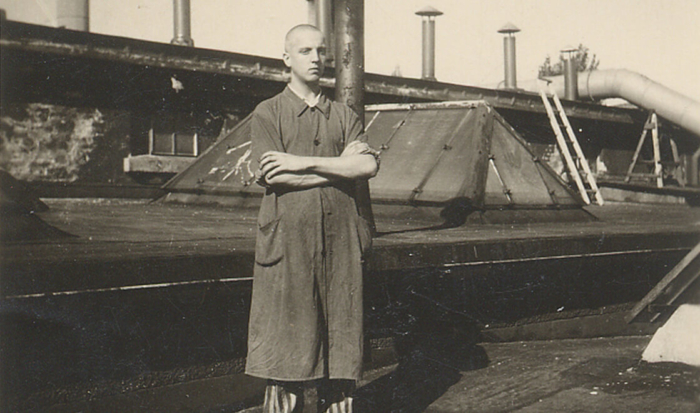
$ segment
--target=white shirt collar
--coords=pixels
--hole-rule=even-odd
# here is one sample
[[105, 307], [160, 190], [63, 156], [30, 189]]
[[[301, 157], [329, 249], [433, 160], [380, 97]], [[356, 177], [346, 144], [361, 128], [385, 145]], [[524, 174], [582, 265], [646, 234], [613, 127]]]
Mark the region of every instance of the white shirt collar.
[[310, 107], [314, 107], [319, 103], [321, 95], [321, 91], [311, 99], [307, 99], [300, 93], [291, 86], [291, 84], [288, 84], [289, 89], [296, 95], [301, 99]]

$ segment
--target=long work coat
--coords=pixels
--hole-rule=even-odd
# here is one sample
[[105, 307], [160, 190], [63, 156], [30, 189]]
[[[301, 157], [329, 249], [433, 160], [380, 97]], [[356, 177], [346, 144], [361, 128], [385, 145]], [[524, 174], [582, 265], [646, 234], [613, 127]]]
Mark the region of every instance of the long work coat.
[[[363, 345], [362, 254], [371, 240], [367, 222], [358, 215], [354, 182], [348, 181], [327, 186], [301, 190], [284, 190], [268, 188], [263, 198], [259, 214], [246, 369], [247, 374], [263, 378], [296, 381], [327, 377], [333, 379], [359, 379], [361, 375]], [[329, 100], [322, 96], [316, 107], [310, 107], [287, 87], [282, 93], [261, 103], [254, 111], [251, 124], [252, 158], [255, 163], [265, 151], [276, 151], [305, 156], [339, 156], [350, 141], [364, 139], [361, 122], [349, 107]]]

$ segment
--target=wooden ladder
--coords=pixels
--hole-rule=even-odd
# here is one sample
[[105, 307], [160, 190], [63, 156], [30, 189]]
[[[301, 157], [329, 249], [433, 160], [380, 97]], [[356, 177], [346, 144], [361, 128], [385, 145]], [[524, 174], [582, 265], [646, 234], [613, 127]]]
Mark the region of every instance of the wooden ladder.
[[644, 298], [636, 304], [625, 319], [629, 322], [653, 322], [662, 320], [668, 317], [676, 308], [682, 304], [697, 303], [700, 298], [700, 244], [697, 244]]
[[[591, 196], [598, 205], [603, 205], [604, 201], [585, 157], [578, 142], [573, 129], [567, 117], [559, 99], [555, 93], [548, 92], [541, 88], [540, 95], [546, 110], [552, 128], [555, 134], [559, 148], [565, 159], [568, 172], [575, 183], [583, 200], [587, 205], [591, 203]], [[550, 102], [550, 94], [555, 104], [554, 109]], [[565, 128], [566, 134], [563, 133], [562, 126]]]
[[[663, 162], [661, 159], [658, 118], [655, 112], [651, 111], [646, 121], [639, 141], [626, 175], [625, 182], [629, 183], [632, 178], [655, 179], [657, 188], [663, 188], [664, 184], [663, 179], [664, 169], [664, 165], [676, 168], [680, 167], [680, 161], [675, 143], [672, 139], [670, 142], [673, 158], [672, 162]], [[640, 155], [647, 137], [648, 131], [651, 131], [653, 155], [653, 160], [648, 160], [640, 159]], [[635, 173], [634, 170], [638, 164], [644, 164], [653, 166], [653, 172], [642, 172]], [[684, 187], [685, 181], [681, 175], [675, 171], [674, 174], [678, 180], [680, 185]]]

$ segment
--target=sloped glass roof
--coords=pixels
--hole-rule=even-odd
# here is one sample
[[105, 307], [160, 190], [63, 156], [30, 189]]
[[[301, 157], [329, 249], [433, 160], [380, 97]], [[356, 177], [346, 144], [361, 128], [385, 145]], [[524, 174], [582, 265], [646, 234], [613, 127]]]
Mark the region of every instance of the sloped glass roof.
[[[568, 188], [552, 169], [534, 156], [527, 143], [492, 107], [481, 101], [465, 101], [418, 104], [387, 104], [367, 106], [365, 116], [367, 122], [366, 133], [371, 146], [382, 151], [379, 174], [370, 181], [370, 191], [373, 202], [397, 204], [440, 206], [460, 201], [479, 209], [569, 207], [582, 206], [579, 196]], [[263, 193], [263, 189], [254, 183], [250, 162], [249, 118], [246, 118], [231, 132], [198, 158], [190, 167], [173, 178], [165, 187], [168, 191], [198, 194], [256, 197]]]

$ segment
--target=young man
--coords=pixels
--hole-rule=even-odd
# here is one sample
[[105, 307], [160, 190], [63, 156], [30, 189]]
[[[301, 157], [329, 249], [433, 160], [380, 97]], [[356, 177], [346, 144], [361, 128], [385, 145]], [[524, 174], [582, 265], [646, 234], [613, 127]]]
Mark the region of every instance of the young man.
[[291, 70], [291, 81], [282, 93], [261, 103], [254, 111], [251, 125], [252, 159], [259, 160], [258, 183], [266, 187], [259, 214], [246, 374], [268, 379], [264, 413], [302, 411], [303, 382], [318, 379], [320, 411], [352, 411], [350, 392], [361, 375], [363, 344], [362, 319], [362, 255], [371, 241], [368, 224], [358, 213], [355, 191], [355, 180], [372, 178], [378, 170], [377, 153], [366, 144], [360, 120], [349, 107], [329, 100], [321, 93], [319, 81], [324, 69], [325, 41], [321, 32], [311, 25], [299, 25], [290, 30], [285, 38], [284, 62]]

